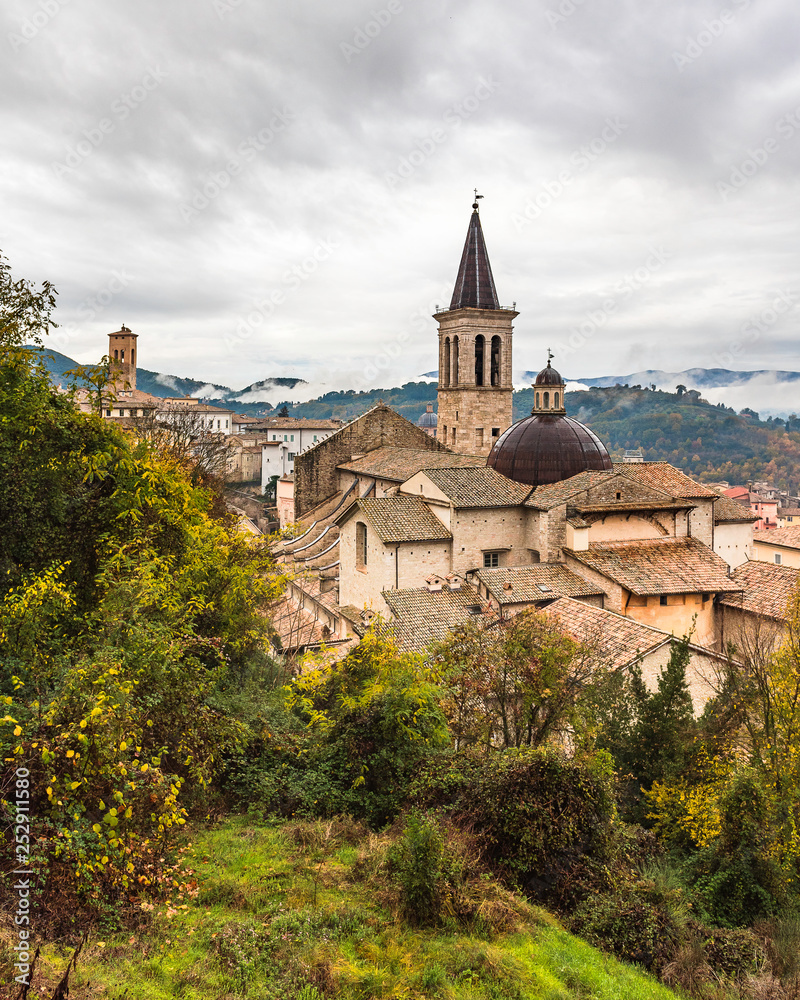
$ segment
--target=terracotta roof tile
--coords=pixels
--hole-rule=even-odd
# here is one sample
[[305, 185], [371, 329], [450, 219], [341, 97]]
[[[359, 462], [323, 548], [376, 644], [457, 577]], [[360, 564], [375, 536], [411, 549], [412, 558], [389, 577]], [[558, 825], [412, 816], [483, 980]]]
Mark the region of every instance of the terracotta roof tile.
[[337, 467], [342, 470], [403, 483], [422, 469], [448, 467], [485, 467], [485, 458], [478, 456], [458, 455], [447, 451], [441, 452], [392, 446], [381, 446], [356, 459], [343, 463]]
[[572, 558], [618, 583], [634, 594], [641, 595], [736, 591], [742, 588], [729, 578], [727, 565], [722, 558], [696, 539], [665, 537], [632, 542], [624, 541], [594, 543], [585, 551], [563, 550]]
[[401, 647], [422, 652], [431, 642], [444, 640], [454, 627], [466, 621], [473, 621], [486, 625], [498, 621], [496, 612], [475, 609], [485, 609], [486, 605], [481, 605], [477, 592], [469, 585], [463, 584], [457, 591], [444, 588], [440, 591], [429, 591], [425, 589], [412, 589], [384, 591], [382, 595], [393, 616], [392, 630]]
[[733, 580], [744, 588], [743, 593], [727, 595], [720, 600], [720, 604], [781, 621], [785, 620], [787, 603], [797, 587], [800, 570], [755, 560], [751, 560], [737, 567], [733, 572]]
[[665, 491], [674, 497], [684, 499], [713, 498], [718, 495], [715, 491], [691, 479], [680, 470], [665, 462], [647, 462], [643, 463], [615, 463], [614, 468], [616, 472], [636, 481]]
[[283, 651], [292, 651], [302, 647], [341, 642], [344, 637], [332, 632], [325, 624], [317, 619], [308, 611], [299, 607], [296, 601], [284, 598], [270, 610], [269, 617], [280, 639]]
[[578, 641], [589, 645], [609, 667], [620, 668], [641, 656], [671, 640], [671, 636], [666, 632], [640, 623], [631, 618], [586, 604], [568, 597], [562, 597], [544, 609], [545, 613], [556, 617], [565, 631]]
[[788, 526], [780, 528], [756, 531], [753, 532], [753, 541], [772, 544], [791, 549], [800, 549], [800, 525], [798, 526]]
[[348, 520], [356, 508], [361, 510], [378, 535], [384, 543], [394, 543], [420, 541], [449, 540], [453, 537], [450, 532], [420, 498], [407, 496], [394, 496], [394, 497], [359, 499], [341, 516], [343, 520]]
[[530, 494], [524, 505], [543, 510], [548, 510], [566, 502], [572, 497], [589, 489], [593, 486], [608, 479], [614, 475], [613, 471], [603, 470], [601, 471], [585, 471], [560, 482], [538, 486]]
[[424, 466], [420, 469], [453, 503], [456, 508], [477, 508], [513, 506], [521, 504], [531, 492], [530, 486], [514, 482], [484, 464], [481, 468], [433, 468]]
[[731, 522], [753, 522], [758, 520], [758, 516], [752, 514], [749, 507], [736, 501], [725, 495], [718, 495], [715, 501], [714, 508], [714, 519], [716, 524]]
[[[482, 569], [477, 572], [477, 578], [485, 586], [501, 606], [520, 603], [538, 602], [564, 596], [577, 597], [603, 594], [602, 589], [588, 582], [562, 565], [555, 563], [541, 563], [529, 566], [510, 568]], [[506, 589], [506, 584], [510, 584], [510, 589]]]

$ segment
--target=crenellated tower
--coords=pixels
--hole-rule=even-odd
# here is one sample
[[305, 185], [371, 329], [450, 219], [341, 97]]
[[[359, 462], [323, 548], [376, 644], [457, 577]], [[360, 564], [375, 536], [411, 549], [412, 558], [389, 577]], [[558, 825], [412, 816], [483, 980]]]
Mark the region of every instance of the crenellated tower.
[[450, 307], [435, 314], [439, 329], [438, 439], [455, 452], [476, 455], [488, 455], [493, 445], [512, 422], [512, 322], [519, 312], [500, 306], [497, 295], [481, 226], [476, 196]]

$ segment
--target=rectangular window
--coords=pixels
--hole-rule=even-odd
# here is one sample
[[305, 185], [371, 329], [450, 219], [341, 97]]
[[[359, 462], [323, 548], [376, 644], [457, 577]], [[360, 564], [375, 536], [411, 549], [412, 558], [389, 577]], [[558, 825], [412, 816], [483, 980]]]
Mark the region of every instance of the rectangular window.
[[483, 555], [483, 564], [485, 568], [495, 568], [499, 567], [499, 552], [485, 552]]
[[295, 458], [295, 453], [289, 452], [288, 455], [288, 461], [292, 462]]
[[500, 432], [500, 428], [492, 428], [492, 437], [499, 437]]
[[475, 435], [475, 439], [476, 447], [481, 448], [483, 447], [483, 437], [484, 435], [483, 428], [476, 428]]
[[106, 409], [106, 415], [107, 417], [111, 417], [112, 413], [111, 409]]
[[782, 557], [780, 553], [775, 553], [774, 558], [775, 565], [776, 564], [781, 564], [782, 560]]
[[293, 443], [294, 441], [294, 437], [293, 433], [290, 437], [290, 439]]

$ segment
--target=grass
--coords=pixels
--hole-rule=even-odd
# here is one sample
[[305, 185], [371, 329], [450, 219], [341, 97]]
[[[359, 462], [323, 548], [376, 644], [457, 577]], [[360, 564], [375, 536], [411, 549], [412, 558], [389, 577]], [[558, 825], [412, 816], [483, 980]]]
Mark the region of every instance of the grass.
[[[665, 1000], [676, 996], [647, 975], [602, 954], [563, 930], [554, 918], [483, 878], [476, 916], [469, 930], [454, 920], [437, 929], [415, 929], [399, 918], [396, 897], [378, 862], [388, 839], [368, 835], [348, 822], [259, 825], [243, 818], [230, 818], [213, 830], [195, 831], [190, 857], [198, 888], [191, 894], [149, 911], [149, 925], [134, 932], [90, 937], [69, 984], [71, 1000], [106, 997], [133, 1000], [232, 998], [297, 998], [301, 1000], [440, 997], [446, 1000], [572, 1000], [577, 997], [601, 1000]], [[48, 945], [29, 1000], [48, 999], [72, 951]]]

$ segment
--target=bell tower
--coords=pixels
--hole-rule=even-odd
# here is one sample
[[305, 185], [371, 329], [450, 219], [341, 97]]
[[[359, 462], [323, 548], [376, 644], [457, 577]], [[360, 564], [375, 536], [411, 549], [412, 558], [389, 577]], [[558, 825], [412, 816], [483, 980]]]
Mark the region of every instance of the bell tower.
[[454, 290], [449, 309], [439, 311], [434, 315], [439, 327], [438, 439], [454, 452], [475, 455], [488, 455], [493, 445], [512, 422], [512, 321], [518, 314], [517, 310], [500, 307], [480, 222], [477, 191]]
[[132, 390], [136, 389], [137, 343], [138, 335], [134, 334], [123, 323], [120, 330], [109, 334], [109, 343], [108, 354], [111, 364], [111, 379], [115, 389], [119, 391], [128, 389]]

